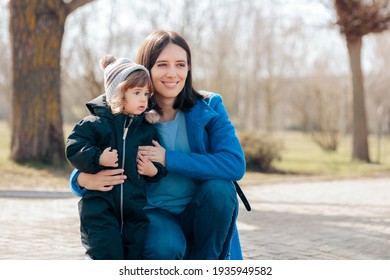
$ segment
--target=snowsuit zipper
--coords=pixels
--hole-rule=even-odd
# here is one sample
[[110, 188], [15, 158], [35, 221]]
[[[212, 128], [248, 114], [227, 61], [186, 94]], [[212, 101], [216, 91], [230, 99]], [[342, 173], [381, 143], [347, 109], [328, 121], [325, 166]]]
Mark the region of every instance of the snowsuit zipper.
[[[133, 121], [133, 117], [130, 117], [128, 124], [126, 124], [127, 120], [128, 119], [125, 119], [123, 127], [123, 134], [122, 138], [123, 142], [122, 163], [122, 168], [124, 171], [125, 164], [126, 146], [126, 139], [128, 131], [130, 126]], [[121, 224], [121, 235], [122, 233], [124, 221], [123, 210], [123, 183], [121, 184], [120, 195], [120, 206]]]

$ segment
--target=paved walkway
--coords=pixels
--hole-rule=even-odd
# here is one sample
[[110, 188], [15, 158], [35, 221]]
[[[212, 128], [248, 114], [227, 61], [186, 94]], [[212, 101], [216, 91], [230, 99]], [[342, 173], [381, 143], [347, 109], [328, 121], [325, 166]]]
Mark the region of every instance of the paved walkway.
[[[281, 184], [283, 183], [260, 186], [245, 186], [244, 190], [252, 206], [252, 211], [248, 212], [241, 207], [238, 224], [245, 259], [288, 260], [298, 259], [303, 260], [307, 259], [334, 260], [342, 259], [355, 260], [390, 260], [390, 177], [380, 179], [366, 180]], [[67, 193], [60, 197], [41, 198], [42, 193], [25, 193], [25, 198], [13, 197], [16, 193], [0, 193], [0, 260], [18, 260], [23, 259], [54, 260], [83, 259], [83, 249], [80, 243], [77, 204], [78, 199]]]

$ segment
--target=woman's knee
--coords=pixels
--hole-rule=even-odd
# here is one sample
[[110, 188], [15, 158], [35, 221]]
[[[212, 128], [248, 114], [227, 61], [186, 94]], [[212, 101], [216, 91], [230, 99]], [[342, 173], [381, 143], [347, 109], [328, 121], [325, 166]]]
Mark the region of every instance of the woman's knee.
[[209, 199], [213, 201], [226, 200], [230, 201], [229, 200], [233, 199], [234, 202], [236, 197], [236, 192], [235, 187], [232, 181], [226, 180], [216, 179], [212, 179], [214, 180], [209, 180], [205, 181], [200, 185], [198, 190], [199, 190], [201, 197], [202, 195], [205, 199]]

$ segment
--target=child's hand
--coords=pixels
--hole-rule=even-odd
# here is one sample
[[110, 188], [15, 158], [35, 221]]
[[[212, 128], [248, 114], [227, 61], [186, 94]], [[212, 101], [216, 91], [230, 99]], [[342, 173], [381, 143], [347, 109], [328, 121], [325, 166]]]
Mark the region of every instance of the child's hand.
[[110, 167], [118, 167], [118, 154], [116, 149], [112, 149], [111, 151], [111, 147], [109, 147], [104, 150], [99, 159], [99, 163], [101, 166]]
[[156, 175], [158, 171], [157, 169], [151, 161], [145, 157], [140, 154], [138, 154], [137, 159], [137, 165], [138, 173], [141, 175], [152, 177]]

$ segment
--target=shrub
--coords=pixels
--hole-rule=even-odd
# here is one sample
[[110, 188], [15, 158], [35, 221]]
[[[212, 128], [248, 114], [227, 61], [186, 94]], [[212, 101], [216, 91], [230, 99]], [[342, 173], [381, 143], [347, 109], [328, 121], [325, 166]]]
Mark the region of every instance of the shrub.
[[280, 153], [283, 147], [282, 142], [279, 140], [275, 139], [271, 136], [264, 135], [258, 132], [244, 132], [239, 134], [240, 141], [242, 145], [245, 154], [245, 158], [247, 166], [247, 171], [264, 172], [268, 172], [273, 171], [272, 162], [276, 160], [281, 160]]

